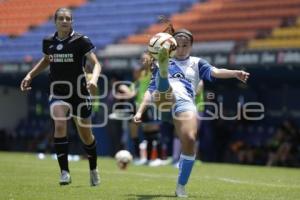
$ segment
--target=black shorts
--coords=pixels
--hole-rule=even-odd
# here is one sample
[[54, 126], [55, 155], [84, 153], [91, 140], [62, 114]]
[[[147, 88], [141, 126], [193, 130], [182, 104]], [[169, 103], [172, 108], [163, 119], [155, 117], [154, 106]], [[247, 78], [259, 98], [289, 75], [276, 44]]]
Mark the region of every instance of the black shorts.
[[147, 108], [142, 115], [142, 119], [141, 119], [144, 123], [157, 121], [159, 119], [155, 119], [158, 117], [155, 116], [155, 112], [153, 107], [147, 107]]
[[50, 113], [52, 114], [51, 110], [51, 106], [53, 106], [56, 104], [61, 104], [69, 106], [69, 112], [68, 116], [76, 116], [82, 118], [88, 118], [91, 116], [92, 110], [92, 105], [91, 100], [88, 96], [87, 98], [73, 97], [65, 99], [61, 99], [55, 98], [54, 97], [50, 95], [49, 100], [50, 109]]

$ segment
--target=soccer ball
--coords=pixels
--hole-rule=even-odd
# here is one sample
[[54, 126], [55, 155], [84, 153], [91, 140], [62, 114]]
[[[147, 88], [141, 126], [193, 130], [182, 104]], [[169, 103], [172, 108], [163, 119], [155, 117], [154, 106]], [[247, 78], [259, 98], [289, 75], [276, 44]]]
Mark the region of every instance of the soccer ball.
[[158, 53], [159, 49], [163, 47], [167, 49], [169, 49], [169, 55], [170, 57], [174, 57], [175, 53], [176, 53], [177, 43], [174, 37], [171, 35], [167, 33], [158, 33], [152, 37], [149, 42], [148, 46], [148, 50], [151, 55], [157, 60], [158, 58]]
[[117, 160], [117, 164], [119, 168], [123, 170], [127, 168], [128, 164], [132, 161], [133, 158], [130, 152], [126, 150], [121, 150], [116, 153], [115, 158]]

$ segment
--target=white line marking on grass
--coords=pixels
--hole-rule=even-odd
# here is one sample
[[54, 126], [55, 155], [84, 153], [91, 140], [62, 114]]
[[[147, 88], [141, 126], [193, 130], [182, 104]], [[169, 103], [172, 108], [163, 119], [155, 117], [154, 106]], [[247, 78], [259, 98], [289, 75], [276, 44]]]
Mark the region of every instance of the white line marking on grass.
[[[222, 177], [209, 177], [211, 176], [197, 177], [193, 176], [192, 179], [200, 180], [207, 179], [212, 179], [224, 182], [235, 184], [244, 184], [249, 185], [264, 186], [268, 187], [285, 188], [300, 188], [300, 185], [290, 185], [276, 184], [261, 182], [253, 182], [241, 180], [234, 179], [230, 178]], [[119, 175], [123, 174], [136, 176], [140, 176], [148, 178], [161, 178], [176, 179], [177, 177], [177, 175], [170, 175], [158, 174], [142, 173], [128, 172], [128, 171], [124, 173], [123, 171], [104, 171], [103, 169], [102, 173], [111, 174], [115, 174]]]
[[239, 180], [228, 178], [219, 177], [221, 178], [204, 177], [207, 178], [215, 179], [217, 180], [229, 183], [238, 184], [256, 185], [259, 186], [276, 187], [283, 188], [300, 188], [300, 186], [296, 185], [288, 185], [276, 184], [260, 182], [254, 182]]
[[129, 175], [140, 176], [150, 178], [166, 178], [175, 179], [178, 177], [174, 175], [169, 175], [157, 174], [143, 173], [127, 172], [129, 171], [125, 172], [119, 171], [121, 172], [116, 171], [112, 172], [113, 171], [104, 171], [104, 170], [100, 172], [102, 173], [110, 174], [114, 174], [121, 175], [119, 174]]

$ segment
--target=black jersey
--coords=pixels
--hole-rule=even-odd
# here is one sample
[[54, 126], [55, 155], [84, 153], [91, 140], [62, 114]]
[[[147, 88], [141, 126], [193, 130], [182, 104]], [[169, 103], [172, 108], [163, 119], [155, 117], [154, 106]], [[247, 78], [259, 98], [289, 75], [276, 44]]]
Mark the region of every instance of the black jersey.
[[[44, 38], [43, 43], [43, 53], [49, 56], [50, 62], [50, 83], [52, 84], [56, 81], [68, 81], [72, 86], [72, 96], [78, 96], [77, 87], [77, 81], [79, 77], [82, 77], [79, 84], [82, 95], [89, 95], [86, 86], [86, 81], [83, 75], [84, 73], [83, 68], [85, 65], [86, 57], [85, 55], [89, 52], [95, 47], [91, 42], [88, 37], [76, 32], [71, 31], [69, 37], [63, 40], [59, 40], [57, 37], [57, 32], [49, 37]], [[53, 91], [55, 95], [68, 95], [70, 91], [69, 92], [69, 87], [65, 84], [55, 84]]]

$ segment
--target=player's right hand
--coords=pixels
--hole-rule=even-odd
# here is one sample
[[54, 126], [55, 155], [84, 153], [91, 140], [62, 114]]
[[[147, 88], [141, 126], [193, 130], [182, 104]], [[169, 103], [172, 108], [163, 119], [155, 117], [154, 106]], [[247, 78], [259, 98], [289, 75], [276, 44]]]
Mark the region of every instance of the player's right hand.
[[134, 117], [133, 118], [134, 123], [141, 123], [142, 122], [141, 117], [142, 119], [142, 113], [138, 113], [140, 112], [136, 113]]
[[245, 83], [246, 83], [250, 75], [249, 73], [241, 70], [236, 70], [235, 73], [235, 77], [239, 80]]
[[30, 87], [30, 86], [32, 79], [30, 75], [26, 75], [24, 79], [22, 81], [20, 85], [21, 92], [22, 91], [27, 91], [32, 89], [32, 87]]
[[87, 88], [90, 93], [93, 97], [97, 96], [97, 84], [91, 81], [88, 81], [87, 84]]

